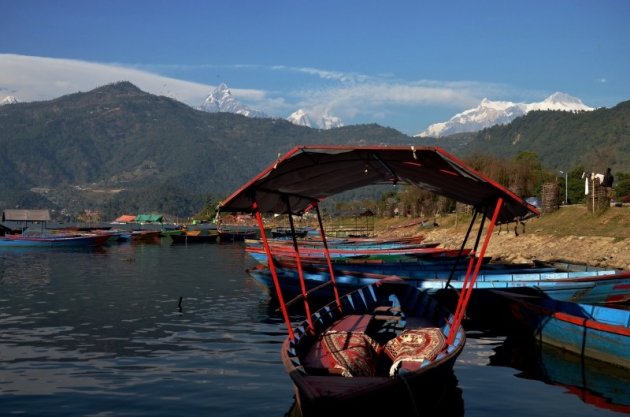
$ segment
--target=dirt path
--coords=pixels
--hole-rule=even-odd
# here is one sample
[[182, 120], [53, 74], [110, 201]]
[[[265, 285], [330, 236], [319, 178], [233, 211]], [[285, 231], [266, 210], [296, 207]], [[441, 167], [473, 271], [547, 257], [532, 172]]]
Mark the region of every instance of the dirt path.
[[[587, 263], [593, 265], [630, 269], [630, 239], [618, 240], [611, 237], [590, 237], [576, 236], [558, 237], [527, 231], [516, 236], [513, 230], [508, 232], [504, 230], [499, 233], [495, 229], [488, 248], [487, 254], [494, 258], [512, 262], [530, 262], [534, 260], [548, 260], [561, 259], [573, 262]], [[465, 226], [457, 227], [439, 227], [419, 230], [415, 227], [397, 229], [389, 231], [388, 235], [424, 234], [427, 241], [440, 241], [443, 247], [452, 248], [459, 248], [466, 231]]]

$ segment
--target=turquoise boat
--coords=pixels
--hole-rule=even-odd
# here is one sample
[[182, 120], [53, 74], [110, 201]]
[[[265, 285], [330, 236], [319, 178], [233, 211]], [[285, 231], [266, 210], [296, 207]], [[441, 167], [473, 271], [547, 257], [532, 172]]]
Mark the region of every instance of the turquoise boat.
[[605, 362], [621, 368], [630, 369], [630, 310], [626, 308], [613, 308], [599, 305], [561, 301], [547, 297], [523, 296], [503, 293], [510, 307], [515, 324], [522, 327], [538, 341], [579, 355], [583, 357]]

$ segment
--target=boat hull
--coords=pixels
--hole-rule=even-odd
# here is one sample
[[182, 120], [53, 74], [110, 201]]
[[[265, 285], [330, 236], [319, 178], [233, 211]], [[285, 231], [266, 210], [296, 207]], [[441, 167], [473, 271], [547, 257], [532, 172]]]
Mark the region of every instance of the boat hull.
[[[520, 293], [542, 292], [556, 299], [594, 303], [617, 303], [630, 299], [630, 273], [610, 270], [575, 272], [534, 272], [512, 271], [508, 270], [498, 271], [481, 271], [474, 285], [475, 290], [497, 290]], [[367, 285], [373, 284], [385, 278], [387, 275], [336, 271], [335, 278], [340, 293], [347, 293]], [[400, 276], [403, 281], [413, 286], [435, 292], [445, 289], [450, 270], [443, 271], [423, 271], [415, 277]], [[315, 290], [308, 296], [329, 299], [332, 295], [331, 287], [317, 288], [331, 279], [327, 272], [304, 269], [304, 277], [307, 290]], [[283, 293], [294, 296], [301, 294], [298, 272], [294, 269], [278, 268], [277, 270]], [[260, 266], [247, 271], [258, 283], [271, 290], [275, 289], [269, 269]], [[450, 283], [451, 288], [462, 289], [464, 281], [464, 275], [460, 270]]]
[[336, 329], [335, 325], [350, 315], [370, 314], [376, 307], [391, 305], [391, 299], [400, 300], [400, 308], [406, 315], [405, 322], [408, 329], [432, 327], [439, 330], [446, 338], [450, 330], [451, 314], [427, 292], [400, 282], [394, 283], [383, 282], [377, 285], [370, 285], [345, 295], [341, 300], [341, 309], [334, 303], [329, 304], [312, 315], [314, 326], [311, 333], [306, 322], [297, 327], [293, 338], [287, 338], [283, 345], [281, 356], [286, 369], [292, 380], [298, 401], [304, 415], [339, 415], [341, 411], [355, 413], [359, 410], [373, 414], [375, 409], [382, 409], [383, 402], [412, 409], [417, 398], [432, 390], [446, 390], [453, 377], [453, 366], [465, 344], [465, 334], [461, 326], [456, 333], [452, 344], [443, 346], [435, 358], [422, 360], [411, 370], [388, 375], [362, 376], [347, 377], [316, 372], [309, 367], [308, 358], [313, 347], [327, 330]]
[[62, 236], [47, 235], [39, 236], [7, 235], [0, 237], [0, 248], [19, 247], [39, 247], [44, 248], [67, 247], [87, 247], [100, 246], [106, 244], [109, 239], [108, 235], [96, 235]]
[[182, 244], [205, 243], [216, 243], [218, 239], [218, 234], [208, 234], [190, 235], [183, 233], [185, 234], [171, 234], [170, 236], [174, 244]]
[[569, 351], [581, 356], [612, 364], [619, 367], [630, 369], [630, 358], [628, 354], [630, 350], [630, 310], [612, 308], [588, 304], [567, 302], [541, 297], [518, 297], [508, 296], [513, 317], [519, 326], [523, 326], [537, 341]]

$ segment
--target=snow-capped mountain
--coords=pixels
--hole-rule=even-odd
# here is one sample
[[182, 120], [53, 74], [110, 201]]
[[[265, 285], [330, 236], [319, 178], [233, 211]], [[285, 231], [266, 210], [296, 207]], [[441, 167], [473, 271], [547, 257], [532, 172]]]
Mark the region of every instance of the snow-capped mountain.
[[218, 112], [226, 112], [240, 114], [249, 117], [268, 117], [264, 112], [251, 109], [247, 106], [239, 102], [233, 95], [225, 83], [222, 83], [211, 92], [201, 105], [197, 109], [211, 113]]
[[13, 96], [6, 96], [4, 99], [0, 100], [0, 105], [13, 104], [18, 103], [18, 100]]
[[341, 119], [335, 116], [329, 114], [325, 114], [321, 117], [317, 117], [313, 115], [308, 113], [303, 109], [299, 109], [290, 115], [287, 120], [294, 124], [301, 126], [312, 127], [323, 129], [329, 129], [343, 126]]
[[314, 126], [313, 125], [308, 115], [305, 110], [301, 109], [299, 109], [290, 115], [287, 119], [290, 122], [296, 125], [310, 127]]
[[439, 137], [464, 132], [474, 132], [498, 124], [506, 124], [518, 117], [526, 114], [530, 111], [537, 110], [578, 111], [590, 111], [594, 109], [587, 106], [579, 99], [564, 93], [556, 92], [541, 102], [531, 103], [515, 103], [507, 101], [492, 101], [485, 98], [481, 101], [480, 105], [476, 107], [457, 114], [447, 121], [430, 125], [426, 130], [416, 135], [418, 137]]

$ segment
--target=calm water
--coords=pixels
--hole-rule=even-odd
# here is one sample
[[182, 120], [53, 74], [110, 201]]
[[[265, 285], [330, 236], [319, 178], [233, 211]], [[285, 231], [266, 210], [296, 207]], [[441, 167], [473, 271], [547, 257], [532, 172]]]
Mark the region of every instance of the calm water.
[[[205, 244], [173, 247], [167, 237], [159, 244], [124, 244], [108, 246], [98, 251], [0, 250], [0, 416], [227, 416], [283, 416], [293, 409], [293, 389], [280, 360], [279, 349], [285, 334], [283, 322], [264, 291], [251, 280], [244, 270], [254, 264], [239, 245]], [[496, 355], [505, 338], [471, 333], [466, 346], [455, 367], [455, 379], [439, 415], [494, 416], [531, 416], [536, 415], [603, 416], [620, 414], [586, 403], [564, 386], [546, 384], [510, 366], [488, 366], [502, 363], [513, 354]], [[627, 387], [622, 378], [622, 396], [627, 397]]]

